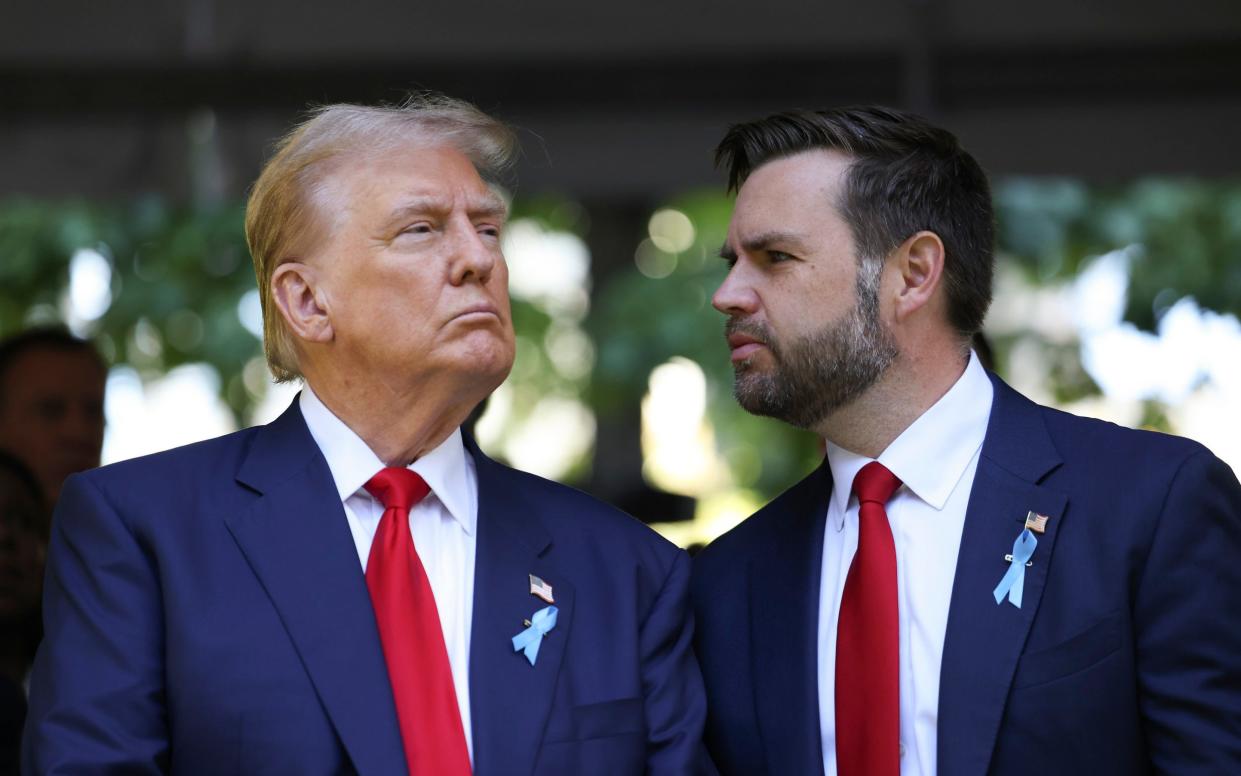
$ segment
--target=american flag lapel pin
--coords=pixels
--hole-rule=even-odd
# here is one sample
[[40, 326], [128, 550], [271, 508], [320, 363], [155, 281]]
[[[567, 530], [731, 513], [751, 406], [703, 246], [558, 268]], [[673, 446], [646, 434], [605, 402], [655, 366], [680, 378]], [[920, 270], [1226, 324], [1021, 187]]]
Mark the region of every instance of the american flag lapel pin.
[[549, 604], [554, 604], [554, 599], [552, 586], [534, 574], [529, 574], [530, 594], [538, 597]]
[[1047, 523], [1050, 517], [1040, 514], [1033, 511], [1029, 511], [1025, 523], [1025, 528], [1039, 534], [1045, 534]]

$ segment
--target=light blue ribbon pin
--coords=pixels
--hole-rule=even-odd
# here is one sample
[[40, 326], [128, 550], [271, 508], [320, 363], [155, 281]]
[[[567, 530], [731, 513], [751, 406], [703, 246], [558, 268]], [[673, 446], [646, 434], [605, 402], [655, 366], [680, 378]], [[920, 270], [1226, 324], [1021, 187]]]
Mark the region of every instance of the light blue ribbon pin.
[[558, 608], [554, 606], [548, 606], [532, 614], [530, 621], [530, 626], [512, 638], [514, 651], [524, 651], [525, 656], [531, 665], [535, 664], [542, 638], [556, 626]]
[[1019, 609], [1022, 605], [1026, 564], [1032, 556], [1037, 546], [1037, 540], [1029, 529], [1024, 529], [1014, 542], [1010, 566], [993, 592], [997, 605], [1001, 603], [1006, 595], [1011, 603]]

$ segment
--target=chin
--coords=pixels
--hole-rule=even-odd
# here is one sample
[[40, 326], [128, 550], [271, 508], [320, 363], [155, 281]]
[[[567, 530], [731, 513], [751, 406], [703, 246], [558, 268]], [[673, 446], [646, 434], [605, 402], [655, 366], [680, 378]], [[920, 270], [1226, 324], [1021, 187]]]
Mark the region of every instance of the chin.
[[511, 371], [514, 361], [514, 352], [512, 348], [501, 348], [497, 347], [473, 352], [462, 366], [470, 380], [489, 384], [488, 392], [499, 386], [507, 377]]
[[515, 346], [513, 338], [476, 330], [469, 336], [458, 340], [422, 361], [422, 367], [425, 372], [456, 384], [460, 390], [479, 394], [480, 398], [503, 382], [511, 370], [515, 355]]

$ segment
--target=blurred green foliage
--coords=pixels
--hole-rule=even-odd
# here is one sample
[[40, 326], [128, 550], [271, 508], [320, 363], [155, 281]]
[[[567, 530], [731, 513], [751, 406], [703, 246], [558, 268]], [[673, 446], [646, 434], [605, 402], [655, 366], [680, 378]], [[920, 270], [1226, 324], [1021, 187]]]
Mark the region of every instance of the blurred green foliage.
[[1125, 319], [1143, 329], [1153, 331], [1162, 313], [1180, 298], [1192, 295], [1203, 308], [1224, 312], [1241, 312], [1241, 183], [1148, 178], [1125, 186], [1090, 186], [1074, 180], [1014, 179], [995, 186], [995, 199], [999, 229], [997, 241], [1001, 251], [1018, 261], [1037, 282], [1071, 279], [1090, 258], [1125, 246], [1141, 246], [1131, 270]]
[[128, 363], [145, 376], [163, 373], [182, 364], [200, 362], [213, 366], [221, 376], [223, 397], [240, 420], [255, 400], [244, 389], [241, 376], [245, 363], [261, 351], [258, 340], [243, 327], [237, 313], [240, 297], [255, 285], [243, 231], [243, 205], [234, 203], [208, 208], [173, 208], [155, 196], [122, 205], [106, 205], [85, 202], [51, 203], [12, 201], [0, 205], [0, 330], [8, 333], [28, 323], [57, 319], [63, 311], [61, 298], [68, 282], [71, 257], [80, 248], [94, 249], [107, 258], [112, 268], [112, 304], [91, 330], [107, 358], [115, 363]]
[[[110, 361], [131, 365], [148, 378], [185, 363], [206, 362], [221, 375], [221, 394], [242, 424], [261, 395], [244, 383], [245, 365], [262, 354], [259, 340], [240, 323], [238, 303], [255, 282], [244, 239], [242, 203], [175, 207], [154, 196], [121, 205], [80, 202], [0, 201], [0, 335], [59, 315], [74, 251], [95, 248], [111, 262], [113, 304], [91, 329]], [[711, 308], [710, 297], [725, 275], [725, 266], [716, 256], [727, 227], [732, 201], [714, 191], [691, 193], [666, 204], [688, 215], [695, 226], [695, 242], [683, 252], [658, 257], [669, 272], [656, 280], [633, 268], [612, 280], [583, 324], [596, 348], [594, 371], [587, 375], [562, 375], [548, 355], [547, 340], [557, 321], [538, 305], [515, 300], [514, 319], [520, 340], [514, 392], [517, 416], [544, 395], [581, 396], [601, 417], [642, 400], [651, 369], [677, 355], [698, 362], [708, 379], [708, 409], [719, 447], [738, 483], [768, 498], [814, 466], [821, 453], [813, 435], [739, 411], [731, 397], [731, 369], [722, 335], [723, 316]], [[1002, 181], [995, 189], [1001, 253], [1014, 259], [1036, 283], [1070, 280], [1092, 256], [1130, 245], [1142, 245], [1132, 269], [1126, 318], [1144, 329], [1153, 328], [1164, 308], [1190, 294], [1205, 308], [1229, 312], [1241, 311], [1241, 184], [1149, 179], [1124, 186], [1096, 187], [1071, 180], [1018, 180]], [[513, 216], [534, 218], [547, 228], [581, 232], [588, 228], [579, 207], [563, 200], [517, 200]], [[1093, 389], [1068, 345], [1064, 347], [1063, 374], [1056, 378], [1068, 397]]]

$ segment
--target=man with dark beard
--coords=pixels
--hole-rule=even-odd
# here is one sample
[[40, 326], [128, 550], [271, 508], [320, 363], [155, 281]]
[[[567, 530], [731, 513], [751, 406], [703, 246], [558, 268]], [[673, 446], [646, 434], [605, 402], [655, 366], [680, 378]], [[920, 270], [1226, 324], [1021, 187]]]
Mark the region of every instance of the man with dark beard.
[[993, 268], [993, 215], [986, 175], [950, 133], [908, 114], [878, 107], [781, 114], [731, 128], [716, 152], [738, 194], [723, 254], [731, 269], [712, 302], [726, 317], [737, 399], [745, 409], [813, 430], [826, 440], [826, 459], [819, 469], [697, 556], [692, 587], [698, 652], [708, 692], [707, 744], [722, 774], [909, 776], [1056, 773], [1070, 774], [1241, 773], [1241, 621], [1225, 613], [1241, 609], [1241, 487], [1229, 468], [1198, 443], [1075, 417], [1036, 405], [984, 370], [970, 346], [990, 303]]

